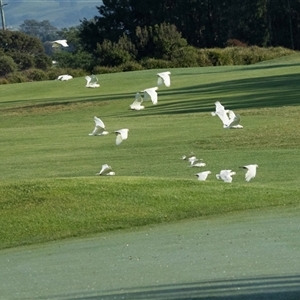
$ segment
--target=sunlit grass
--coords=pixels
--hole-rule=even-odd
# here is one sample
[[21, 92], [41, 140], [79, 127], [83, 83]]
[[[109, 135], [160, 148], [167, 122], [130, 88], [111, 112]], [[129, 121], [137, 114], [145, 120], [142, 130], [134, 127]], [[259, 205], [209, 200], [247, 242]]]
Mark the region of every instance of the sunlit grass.
[[[172, 74], [172, 87], [160, 87], [158, 105], [154, 106], [149, 102], [145, 102], [146, 109], [139, 112], [128, 110], [136, 92], [156, 85], [156, 70], [99, 75], [100, 89], [86, 89], [84, 78], [76, 78], [68, 82], [51, 81], [0, 86], [0, 136], [1, 140], [0, 207], [0, 248], [88, 234], [105, 231], [229, 212], [239, 210], [273, 206], [298, 205], [300, 197], [299, 181], [299, 146], [300, 134], [298, 129], [300, 112], [299, 102], [300, 90], [298, 83], [300, 79], [298, 62], [296, 58], [285, 63], [261, 64], [250, 66], [173, 69]], [[244, 130], [224, 130], [219, 119], [210, 115], [216, 100], [241, 114]], [[94, 128], [93, 115], [101, 118], [110, 132], [122, 128], [129, 128], [129, 138], [119, 146], [115, 145], [114, 133], [101, 137], [87, 136]], [[192, 151], [208, 164], [204, 169], [212, 172], [205, 183], [197, 181], [195, 173], [203, 169], [190, 168], [180, 157]], [[244, 180], [244, 170], [238, 166], [253, 163], [259, 164], [257, 177], [247, 184]], [[214, 177], [224, 167], [238, 172], [232, 184], [225, 184]], [[110, 164], [116, 173], [115, 177], [95, 177], [104, 162]]]

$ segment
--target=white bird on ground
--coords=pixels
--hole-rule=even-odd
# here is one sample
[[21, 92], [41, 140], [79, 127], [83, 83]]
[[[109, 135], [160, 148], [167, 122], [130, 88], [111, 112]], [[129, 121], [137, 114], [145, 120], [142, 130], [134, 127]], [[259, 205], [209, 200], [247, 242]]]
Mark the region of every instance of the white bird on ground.
[[182, 158], [182, 160], [186, 160], [190, 162], [195, 159], [196, 159], [196, 157], [192, 151], [191, 153], [187, 155], [183, 155]]
[[85, 76], [86, 82], [87, 80], [86, 87], [91, 88], [101, 87], [100, 86], [99, 82], [98, 84], [98, 78], [94, 75], [90, 75], [92, 76]]
[[73, 79], [73, 76], [66, 74], [64, 75], [59, 75], [56, 80], [65, 81], [69, 81], [67, 80]]
[[102, 120], [99, 118], [95, 116], [94, 115], [95, 127], [93, 131], [94, 132], [89, 133], [90, 136], [96, 136], [107, 135], [108, 133], [108, 131], [105, 131], [105, 126]]
[[118, 145], [122, 143], [122, 141], [127, 139], [128, 137], [128, 135], [129, 129], [119, 129], [121, 130], [117, 130], [115, 131], [116, 135], [116, 145]]
[[143, 101], [143, 99], [139, 92], [137, 92], [135, 96], [135, 100], [134, 101], [130, 106], [131, 109], [134, 110], [141, 110], [145, 108], [143, 105], [141, 105]]
[[237, 172], [233, 172], [232, 170], [221, 170], [219, 174], [216, 174], [216, 178], [219, 179], [220, 179], [227, 183], [231, 183], [233, 179], [232, 176], [237, 174], [235, 173]]
[[65, 40], [58, 40], [51, 42], [53, 44], [52, 47], [57, 47], [61, 46], [65, 47], [69, 47], [68, 43], [67, 45], [67, 40], [63, 39]]
[[157, 85], [159, 86], [163, 84], [167, 87], [170, 87], [171, 83], [170, 76], [171, 72], [167, 71], [165, 72], [157, 73], [158, 77], [157, 81]]
[[224, 128], [233, 129], [241, 129], [244, 127], [238, 123], [240, 123], [240, 116], [239, 114], [235, 114], [232, 110], [229, 110], [228, 113], [229, 117], [229, 121], [228, 125], [223, 125]]
[[196, 174], [196, 175], [199, 181], [205, 181], [207, 178], [210, 173], [211, 175], [211, 171], [204, 171], [202, 172]]
[[243, 168], [247, 170], [246, 174], [245, 175], [245, 180], [248, 182], [253, 178], [256, 176], [256, 170], [258, 166], [257, 164], [253, 164], [249, 165], [242, 166], [239, 168]]
[[158, 98], [156, 90], [159, 88], [157, 87], [154, 87], [146, 89], [142, 91], [140, 91], [144, 93], [144, 101], [146, 101], [150, 99], [154, 105], [156, 105], [158, 101]]
[[107, 164], [103, 164], [101, 169], [99, 173], [96, 173], [96, 175], [109, 176], [111, 176], [115, 175], [115, 172], [113, 172], [111, 166], [110, 166]]
[[190, 158], [189, 160], [190, 162], [190, 166], [193, 167], [202, 167], [206, 166], [206, 163], [202, 162], [204, 160], [202, 159], [197, 159], [195, 156], [194, 158]]

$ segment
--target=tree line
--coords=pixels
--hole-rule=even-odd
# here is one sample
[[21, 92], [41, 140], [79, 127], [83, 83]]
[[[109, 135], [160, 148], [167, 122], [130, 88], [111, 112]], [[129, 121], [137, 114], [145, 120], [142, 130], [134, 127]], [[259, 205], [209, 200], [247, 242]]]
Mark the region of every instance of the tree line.
[[300, 46], [299, 32], [300, 28], [300, 0], [153, 0], [149, 1], [129, 0], [103, 0], [103, 4], [97, 7], [99, 15], [92, 20], [83, 20], [81, 28], [81, 38], [88, 48], [96, 49], [96, 43], [101, 43], [106, 39], [115, 43], [124, 32], [132, 39], [137, 27], [146, 27], [164, 23], [175, 25], [178, 30], [190, 45], [200, 48], [225, 47], [227, 40], [236, 39], [248, 45], [255, 45], [263, 47], [278, 46], [299, 50]]

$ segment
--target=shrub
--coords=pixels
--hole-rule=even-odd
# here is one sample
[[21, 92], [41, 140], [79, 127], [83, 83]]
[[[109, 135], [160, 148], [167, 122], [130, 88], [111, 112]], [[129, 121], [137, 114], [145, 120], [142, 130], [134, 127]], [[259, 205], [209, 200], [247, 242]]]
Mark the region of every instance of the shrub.
[[171, 59], [173, 67], [197, 67], [198, 65], [198, 53], [197, 49], [191, 46], [186, 46], [188, 47], [177, 48], [179, 49], [174, 50], [171, 56]]
[[226, 46], [229, 47], [246, 47], [249, 46], [245, 43], [244, 43], [237, 39], [228, 39], [226, 42]]
[[137, 62], [133, 61], [129, 61], [125, 63], [118, 66], [118, 70], [119, 68], [120, 70], [125, 72], [128, 71], [132, 71], [143, 70], [143, 66]]
[[52, 66], [52, 60], [48, 55], [44, 54], [39, 54], [34, 57], [35, 67], [37, 68], [45, 71], [46, 70]]
[[40, 81], [47, 80], [49, 79], [47, 73], [42, 70], [33, 68], [31, 69], [27, 69], [29, 70], [24, 71], [24, 76], [25, 74], [29, 81]]
[[141, 64], [143, 68], [148, 69], [158, 69], [171, 68], [172, 66], [172, 62], [170, 61], [165, 60], [161, 59], [147, 58], [145, 58], [141, 60], [140, 63]]
[[92, 73], [95, 74], [101, 74], [116, 73], [122, 71], [118, 68], [120, 67], [115, 67], [99, 66], [95, 66], [93, 69]]
[[0, 57], [0, 76], [4, 76], [8, 74], [17, 70], [17, 65], [14, 61], [12, 57], [4, 55]]
[[27, 82], [28, 80], [28, 79], [24, 74], [23, 72], [11, 72], [13, 73], [9, 73], [6, 77], [7, 81], [10, 83], [18, 83]]
[[2, 77], [1, 79], [0, 77], [0, 85], [5, 84], [9, 84], [9, 82], [6, 78]]
[[24, 70], [35, 67], [33, 56], [25, 53], [13, 52], [12, 52], [8, 55], [11, 56], [16, 64], [17, 64], [18, 70]]

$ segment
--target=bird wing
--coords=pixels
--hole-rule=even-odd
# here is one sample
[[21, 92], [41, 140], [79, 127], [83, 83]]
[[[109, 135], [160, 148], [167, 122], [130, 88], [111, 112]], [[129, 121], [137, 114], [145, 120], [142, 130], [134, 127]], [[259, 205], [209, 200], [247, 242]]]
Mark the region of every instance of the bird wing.
[[99, 118], [95, 116], [94, 117], [95, 125], [99, 127], [102, 127], [104, 130], [105, 126], [102, 120]]
[[116, 145], [117, 145], [121, 144], [123, 140], [122, 137], [121, 133], [117, 132], [116, 133]]
[[256, 165], [250, 165], [242, 167], [247, 169], [247, 171], [245, 175], [245, 180], [248, 182], [253, 178], [256, 176]]
[[170, 72], [164, 72], [160, 73], [157, 73], [158, 77], [158, 82], [157, 80], [158, 85], [161, 85], [162, 83], [166, 84], [164, 85], [168, 87], [171, 85], [170, 78]]
[[67, 45], [67, 40], [57, 40], [53, 42], [51, 43], [53, 43], [53, 47], [57, 47], [57, 44], [62, 46], [65, 47], [69, 47], [68, 43]]
[[103, 166], [102, 164], [102, 167], [99, 173], [99, 175], [105, 175], [110, 172], [112, 171], [111, 165], [110, 167], [108, 164], [104, 164]]
[[87, 82], [86, 86], [87, 85], [88, 86], [89, 85], [91, 81], [91, 77], [89, 76], [85, 76], [85, 78]]
[[144, 90], [145, 94], [145, 100], [148, 100], [150, 98], [153, 104], [157, 104], [157, 91], [156, 93], [157, 87], [153, 88]]
[[211, 116], [213, 116], [217, 115], [221, 120], [224, 126], [228, 126], [229, 122], [229, 119], [225, 109], [223, 105], [218, 101], [216, 101], [215, 104], [216, 108], [215, 112], [210, 113], [213, 115]]
[[140, 94], [140, 93], [137, 92], [135, 96], [135, 100], [134, 101], [130, 106], [131, 109], [138, 109], [138, 110], [143, 108], [145, 107], [141, 105], [143, 101], [143, 99]]
[[98, 82], [98, 78], [94, 75], [92, 75], [91, 78], [91, 84], [96, 84]]
[[230, 123], [229, 123], [228, 127], [233, 127], [239, 125], [240, 121], [240, 115], [238, 114], [235, 115], [233, 112], [234, 116], [234, 118], [232, 119], [230, 119]]

